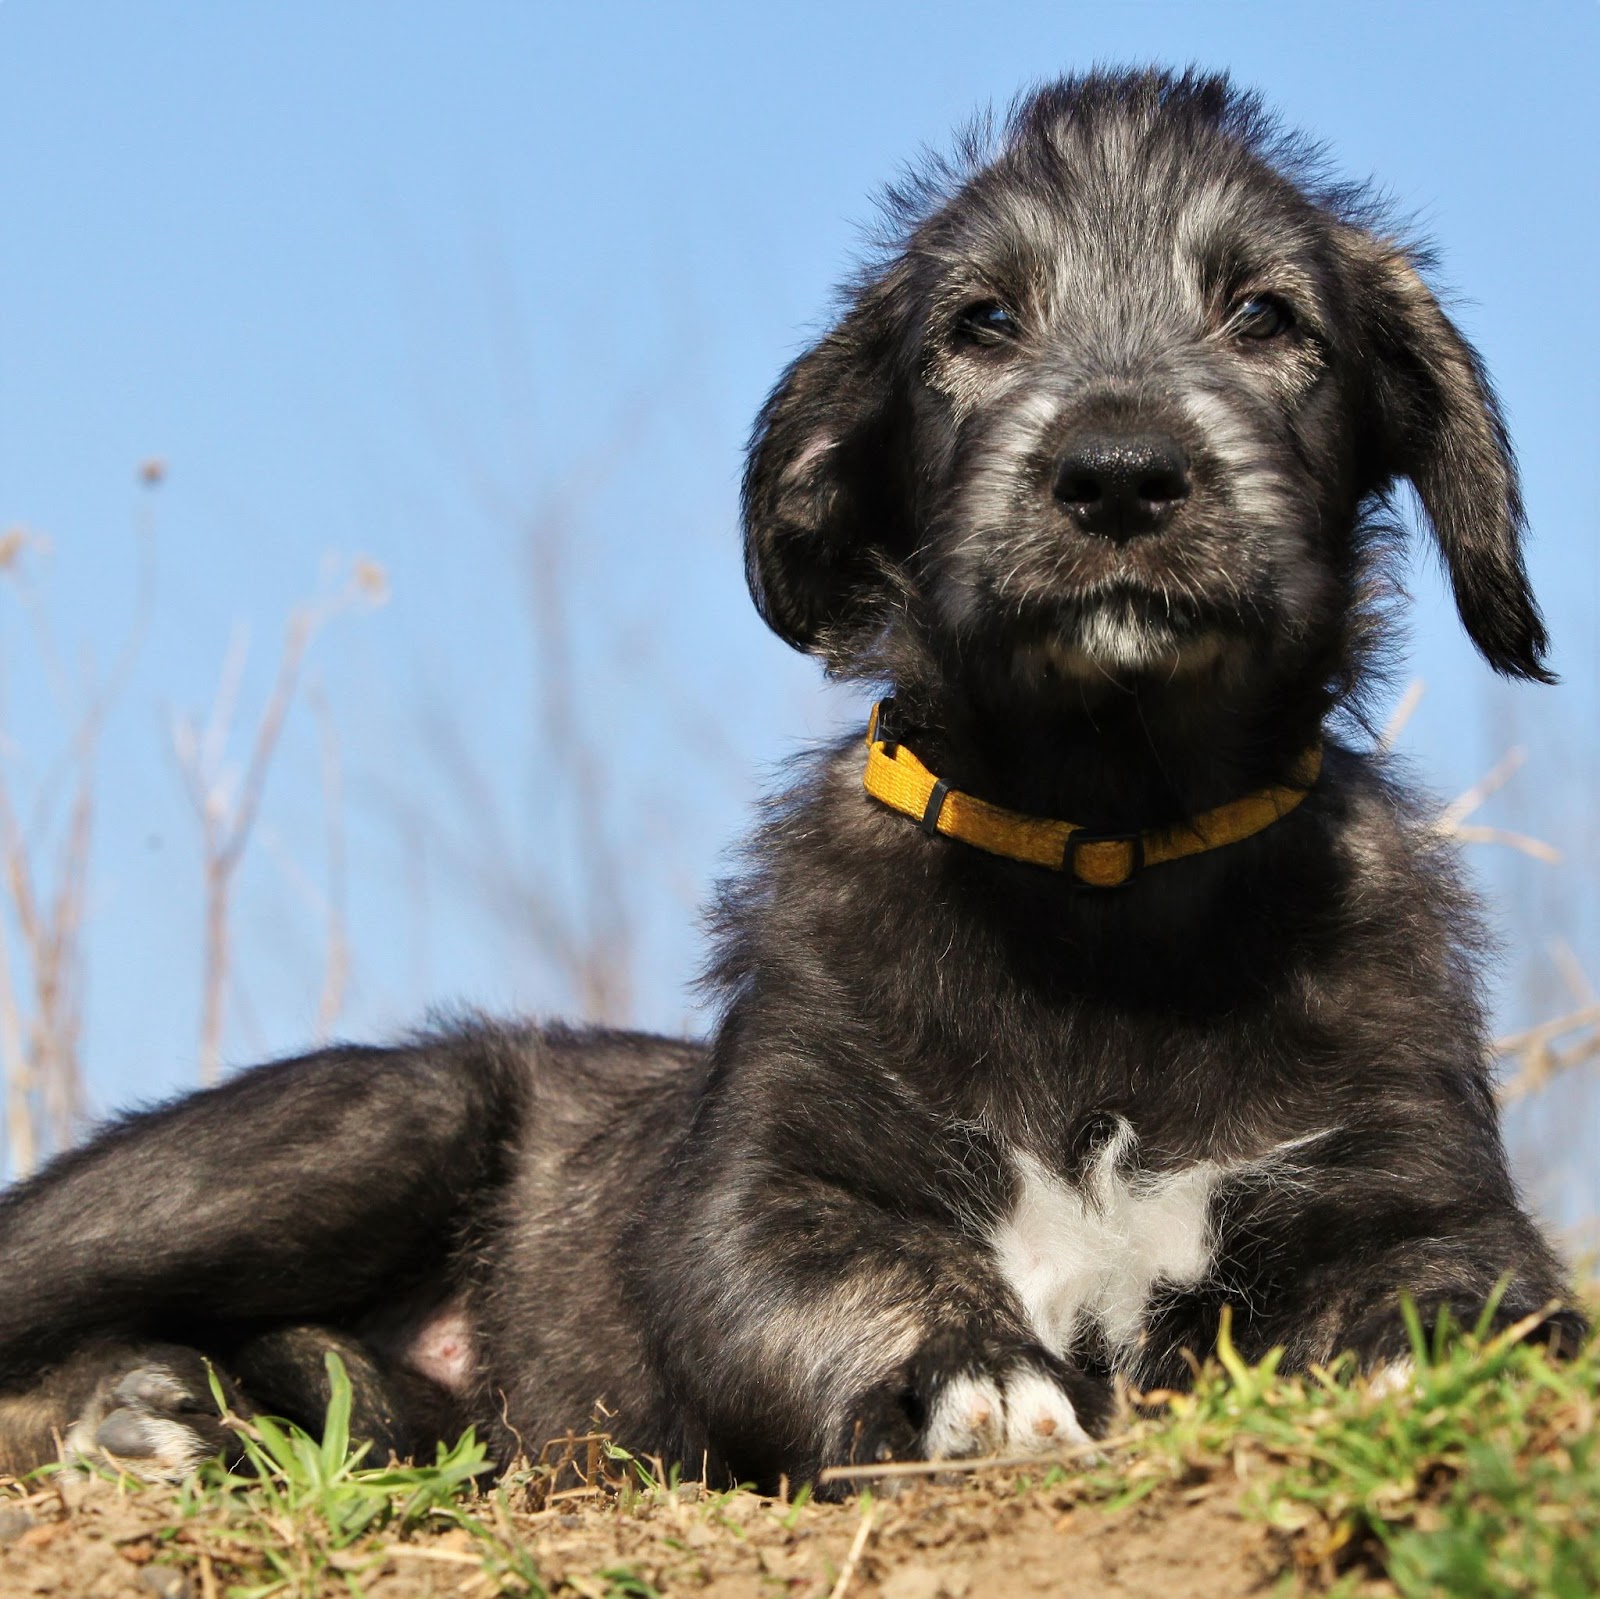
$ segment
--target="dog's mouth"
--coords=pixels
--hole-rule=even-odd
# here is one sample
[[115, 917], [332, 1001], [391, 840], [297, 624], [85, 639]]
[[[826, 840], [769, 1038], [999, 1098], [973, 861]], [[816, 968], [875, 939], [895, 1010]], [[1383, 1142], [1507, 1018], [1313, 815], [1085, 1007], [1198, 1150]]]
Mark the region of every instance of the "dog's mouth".
[[1015, 645], [1012, 664], [1019, 673], [1036, 680], [1176, 678], [1199, 677], [1215, 673], [1242, 648], [1243, 641], [1236, 623], [1187, 597], [1144, 588], [1120, 586], [1052, 606], [1047, 614], [1036, 616]]

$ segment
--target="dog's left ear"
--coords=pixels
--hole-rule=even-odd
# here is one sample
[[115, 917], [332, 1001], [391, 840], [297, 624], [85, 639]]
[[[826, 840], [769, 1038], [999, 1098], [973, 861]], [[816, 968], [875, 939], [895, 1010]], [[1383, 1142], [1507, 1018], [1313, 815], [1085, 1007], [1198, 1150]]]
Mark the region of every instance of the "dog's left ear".
[[907, 545], [904, 487], [899, 475], [906, 451], [895, 447], [893, 282], [886, 279], [868, 286], [838, 325], [787, 369], [757, 418], [749, 449], [742, 495], [746, 573], [752, 597], [767, 624], [792, 646], [832, 661], [849, 654], [850, 642], [880, 612], [887, 594], [886, 567]]
[[1528, 582], [1521, 551], [1525, 520], [1515, 460], [1495, 396], [1478, 356], [1443, 311], [1404, 251], [1353, 228], [1346, 232], [1376, 349], [1374, 406], [1383, 476], [1407, 476], [1416, 490], [1444, 557], [1462, 624], [1486, 660], [1501, 674], [1549, 683], [1557, 680], [1542, 662], [1549, 639]]

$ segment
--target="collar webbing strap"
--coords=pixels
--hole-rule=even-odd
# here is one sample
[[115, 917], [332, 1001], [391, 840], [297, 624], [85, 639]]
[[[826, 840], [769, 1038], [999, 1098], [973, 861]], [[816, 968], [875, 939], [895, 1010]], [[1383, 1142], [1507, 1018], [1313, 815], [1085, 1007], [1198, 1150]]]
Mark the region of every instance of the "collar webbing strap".
[[945, 835], [996, 855], [1068, 873], [1085, 885], [1100, 888], [1120, 887], [1145, 867], [1195, 855], [1252, 837], [1296, 809], [1318, 777], [1322, 758], [1320, 743], [1301, 756], [1290, 783], [1266, 788], [1166, 828], [1118, 833], [1091, 830], [1067, 822], [1019, 814], [952, 788], [926, 768], [906, 746], [882, 735], [887, 700], [874, 707], [869, 723], [864, 787], [873, 798], [920, 823], [926, 833]]

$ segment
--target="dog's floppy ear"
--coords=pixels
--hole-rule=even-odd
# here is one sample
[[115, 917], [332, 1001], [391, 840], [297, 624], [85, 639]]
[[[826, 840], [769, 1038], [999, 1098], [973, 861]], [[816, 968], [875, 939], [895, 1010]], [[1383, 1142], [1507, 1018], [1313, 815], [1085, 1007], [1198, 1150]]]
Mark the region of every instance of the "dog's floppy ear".
[[1374, 410], [1383, 475], [1409, 478], [1438, 540], [1463, 626], [1488, 662], [1503, 675], [1555, 682], [1542, 660], [1549, 640], [1525, 572], [1521, 550], [1525, 521], [1515, 460], [1494, 393], [1477, 354], [1445, 314], [1412, 261], [1401, 249], [1351, 228], [1347, 236], [1356, 257], [1376, 349]]
[[891, 282], [881, 281], [864, 289], [840, 323], [787, 369], [757, 417], [749, 448], [742, 495], [746, 573], [751, 593], [761, 615], [779, 636], [796, 648], [828, 657], [874, 616], [886, 595], [885, 560], [904, 551], [906, 517], [900, 464], [906, 452], [895, 447], [894, 352]]

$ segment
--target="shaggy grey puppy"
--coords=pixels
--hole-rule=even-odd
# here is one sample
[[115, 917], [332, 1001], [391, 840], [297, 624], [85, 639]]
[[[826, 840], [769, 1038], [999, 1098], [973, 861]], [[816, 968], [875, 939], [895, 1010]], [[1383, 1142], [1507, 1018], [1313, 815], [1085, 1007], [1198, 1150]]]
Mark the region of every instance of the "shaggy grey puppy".
[[1238, 1349], [1301, 1367], [1348, 1350], [1368, 1369], [1405, 1354], [1399, 1297], [1412, 1295], [1424, 1323], [1548, 1314], [1545, 1337], [1580, 1336], [1557, 1261], [1517, 1201], [1495, 1120], [1471, 905], [1448, 849], [1365, 745], [1358, 698], [1381, 631], [1390, 492], [1409, 478], [1439, 544], [1467, 631], [1497, 671], [1544, 680], [1544, 633], [1518, 553], [1523, 520], [1508, 442], [1481, 366], [1379, 216], [1222, 78], [1146, 72], [1060, 81], [892, 198], [892, 240], [849, 292], [836, 325], [785, 374], [758, 420], [745, 482], [745, 554], [756, 604], [784, 640], [891, 692], [866, 749], [855, 736], [799, 762], [716, 910], [720, 1027], [707, 1047], [629, 1035], [471, 1025], [385, 1050], [340, 1049], [270, 1066], [112, 1127], [7, 1196], [0, 1216], [0, 1445], [13, 1468], [69, 1447], [178, 1472], [229, 1441], [205, 1393], [202, 1353], [220, 1364], [237, 1405], [318, 1418], [323, 1349], [340, 1349], [358, 1379], [358, 1429], [402, 1454], [472, 1420], [508, 1455], [603, 1415], [624, 1444], [765, 1485], [837, 1462], [1053, 1448], [1104, 1427], [1114, 1380], [1180, 1385], [1231, 1307]]

